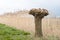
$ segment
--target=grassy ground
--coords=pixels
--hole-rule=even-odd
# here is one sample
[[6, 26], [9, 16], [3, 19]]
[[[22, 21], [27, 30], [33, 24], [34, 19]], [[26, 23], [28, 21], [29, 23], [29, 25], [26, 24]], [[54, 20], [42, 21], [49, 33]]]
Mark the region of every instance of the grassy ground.
[[30, 36], [30, 34], [31, 33], [27, 32], [13, 28], [10, 27], [4, 24], [1, 24], [0, 22], [0, 40], [60, 40], [60, 37], [52, 35], [51, 36], [47, 36], [43, 37], [45, 36], [41, 37], [38, 37]]
[[18, 30], [14, 28], [12, 28], [4, 24], [0, 24], [0, 40], [31, 40], [30, 36], [27, 36], [31, 34], [30, 33], [20, 30]]

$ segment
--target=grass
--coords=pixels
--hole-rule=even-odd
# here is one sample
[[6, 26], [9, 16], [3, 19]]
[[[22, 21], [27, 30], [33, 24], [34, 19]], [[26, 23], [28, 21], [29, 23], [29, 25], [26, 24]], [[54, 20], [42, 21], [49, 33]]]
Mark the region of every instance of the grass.
[[31, 40], [30, 35], [29, 37], [30, 33], [28, 32], [27, 32], [13, 28], [10, 27], [4, 24], [1, 24], [0, 22], [0, 40]]
[[60, 37], [51, 35], [47, 36], [39, 37], [33, 37], [33, 40], [60, 40]]
[[30, 36], [30, 33], [28, 32], [22, 31], [24, 30], [19, 30], [15, 28], [13, 28], [4, 24], [1, 24], [0, 22], [0, 40], [60, 40], [60, 37], [52, 35], [50, 36], [48, 36], [36, 38], [34, 36]]
[[39, 39], [46, 40], [60, 40], [60, 37], [56, 36], [51, 36], [53, 35], [49, 36], [47, 36]]

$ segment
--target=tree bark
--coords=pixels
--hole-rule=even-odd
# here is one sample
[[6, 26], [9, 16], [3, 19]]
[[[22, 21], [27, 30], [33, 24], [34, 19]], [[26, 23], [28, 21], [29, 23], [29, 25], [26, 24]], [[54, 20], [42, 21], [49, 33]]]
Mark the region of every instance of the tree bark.
[[38, 37], [42, 37], [43, 36], [42, 31], [42, 18], [41, 18], [37, 16], [35, 16], [35, 36]]

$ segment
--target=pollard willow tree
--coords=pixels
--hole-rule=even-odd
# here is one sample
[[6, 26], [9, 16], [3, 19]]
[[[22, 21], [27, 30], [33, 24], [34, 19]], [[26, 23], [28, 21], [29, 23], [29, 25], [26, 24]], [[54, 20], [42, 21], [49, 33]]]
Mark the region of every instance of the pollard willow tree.
[[48, 13], [49, 15], [48, 10], [39, 8], [37, 9], [31, 9], [29, 12], [29, 14], [33, 15], [35, 19], [35, 36], [38, 37], [36, 36], [41, 37], [43, 36], [42, 29], [42, 19], [43, 17], [48, 15]]

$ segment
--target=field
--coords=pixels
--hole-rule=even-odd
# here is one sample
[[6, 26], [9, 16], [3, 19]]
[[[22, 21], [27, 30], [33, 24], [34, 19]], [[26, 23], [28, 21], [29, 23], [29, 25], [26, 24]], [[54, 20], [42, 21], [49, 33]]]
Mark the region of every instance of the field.
[[[27, 31], [31, 33], [35, 33], [35, 23], [34, 25], [35, 21], [34, 23], [34, 17], [26, 17], [27, 15], [26, 16], [20, 15], [21, 16], [16, 15], [10, 16], [12, 15], [8, 16], [1, 16], [0, 19], [0, 23], [2, 23], [10, 26], [10, 27], [14, 26], [13, 27], [18, 29]], [[60, 34], [60, 18], [43, 18], [42, 21], [42, 27], [43, 35], [52, 35], [59, 36]]]
[[0, 22], [0, 40], [60, 40], [60, 38], [57, 36], [52, 36], [54, 35], [50, 36], [40, 37], [38, 38], [33, 36], [28, 32], [27, 32], [13, 28], [7, 26], [9, 25], [1, 24]]
[[[25, 14], [22, 15], [22, 14], [21, 15], [3, 15], [3, 16], [0, 16], [0, 23], [2, 23], [2, 24], [7, 24], [3, 26], [9, 25], [9, 26], [7, 26], [7, 28], [13, 28], [14, 29], [14, 28], [19, 30], [23, 30], [30, 33], [30, 34], [33, 34], [28, 36], [24, 35], [24, 33], [20, 33], [23, 34], [23, 35], [14, 35], [13, 37], [12, 35], [8, 35], [9, 37], [8, 38], [10, 38], [11, 40], [15, 40], [15, 38], [17, 38], [16, 40], [38, 40], [39, 39], [40, 40], [41, 39], [41, 40], [60, 40], [60, 18], [44, 18], [42, 19], [42, 31], [44, 36], [42, 38], [35, 38], [33, 35], [34, 35], [35, 32], [35, 22], [34, 22], [34, 17], [33, 16], [25, 15]], [[5, 36], [4, 35], [0, 35], [0, 38], [1, 40], [4, 40], [4, 38], [7, 38], [7, 36], [5, 35]], [[4, 29], [8, 31], [13, 34], [15, 33], [10, 31], [10, 30], [7, 29]], [[1, 33], [1, 34], [6, 34], [6, 32], [5, 33]], [[19, 34], [19, 32], [17, 34]], [[27, 37], [29, 38], [27, 39]], [[24, 15], [25, 15], [25, 16]], [[1, 27], [2, 27], [2, 26]], [[1, 29], [0, 29], [1, 30]], [[3, 30], [4, 31], [4, 30]], [[21, 32], [21, 31], [20, 31]], [[2, 39], [1, 38], [2, 38]], [[12, 39], [11, 39], [12, 38]], [[21, 38], [21, 39], [20, 38]], [[7, 40], [7, 39], [6, 40]]]
[[27, 32], [13, 28], [9, 27], [8, 26], [4, 24], [0, 24], [0, 40], [30, 40], [30, 38], [31, 37], [27, 36], [31, 34], [28, 32]]

